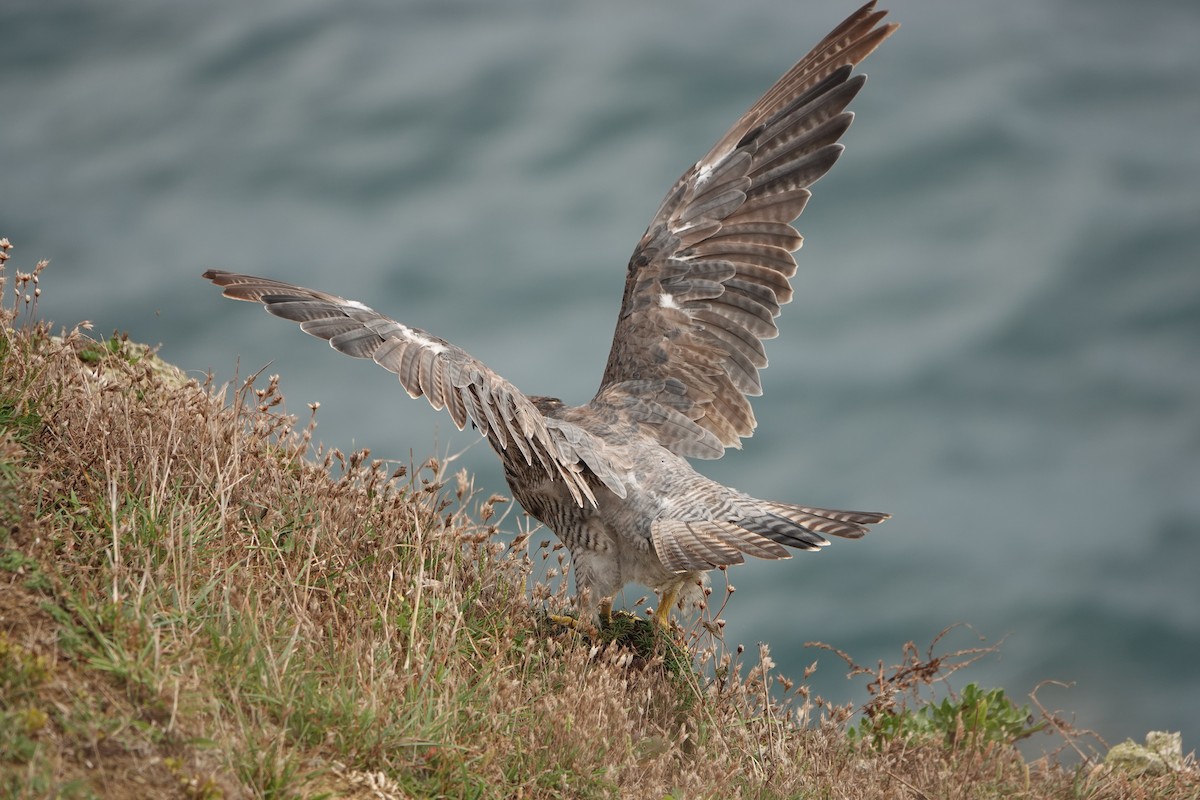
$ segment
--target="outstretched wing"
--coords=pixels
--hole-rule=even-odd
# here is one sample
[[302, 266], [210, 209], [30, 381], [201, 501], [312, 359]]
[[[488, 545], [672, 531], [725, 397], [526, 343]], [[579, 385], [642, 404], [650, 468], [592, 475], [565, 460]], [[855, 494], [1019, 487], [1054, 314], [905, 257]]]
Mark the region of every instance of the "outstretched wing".
[[631, 258], [614, 339], [595, 406], [619, 405], [649, 415], [668, 413], [691, 423], [692, 435], [680, 436], [687, 424], [662, 428], [672, 436], [661, 443], [681, 455], [714, 458], [752, 433], [756, 423], [747, 397], [762, 394], [758, 371], [767, 365], [763, 341], [779, 334], [774, 320], [793, 295], [789, 280], [797, 270], [792, 254], [803, 240], [790, 223], [800, 215], [810, 195], [809, 186], [828, 171], [844, 148], [837, 141], [854, 118], [845, 108], [865, 83], [865, 76], [851, 70], [899, 26], [880, 23], [886, 12], [875, 10], [873, 1], [852, 14], [780, 79], [671, 189]]
[[358, 302], [274, 280], [209, 269], [203, 276], [223, 289], [224, 297], [262, 303], [269, 313], [300, 324], [302, 331], [328, 341], [335, 350], [357, 358], [368, 358], [397, 375], [402, 386], [414, 398], [425, 396], [435, 409], [446, 409], [460, 431], [471, 420], [499, 452], [515, 447], [527, 464], [540, 464], [550, 476], [563, 479], [578, 504], [596, 501], [584, 467], [622, 498], [626, 492], [615, 465], [604, 452], [604, 443], [572, 423], [543, 416], [536, 406], [512, 384], [461, 349], [422, 330], [403, 325]]

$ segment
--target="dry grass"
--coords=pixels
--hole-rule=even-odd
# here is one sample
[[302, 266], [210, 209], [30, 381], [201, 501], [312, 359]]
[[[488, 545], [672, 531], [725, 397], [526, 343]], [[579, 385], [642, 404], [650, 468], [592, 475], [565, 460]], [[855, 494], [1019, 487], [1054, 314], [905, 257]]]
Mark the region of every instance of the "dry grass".
[[1026, 763], [1010, 744], [946, 748], [936, 741], [869, 748], [846, 737], [845, 720], [792, 686], [784, 703], [765, 650], [749, 668], [702, 635], [691, 644], [708, 668], [667, 669], [673, 651], [661, 641], [634, 656], [621, 644], [600, 645], [546, 625], [541, 607], [563, 604], [562, 575], [529, 591], [531, 560], [524, 547], [496, 537], [496, 497], [478, 503], [465, 475], [449, 482], [437, 464], [392, 473], [366, 455], [313, 451], [310, 427], [296, 431], [273, 378], [220, 389], [191, 381], [140, 347], [117, 339], [97, 343], [78, 329], [58, 339], [30, 321], [35, 275], [14, 275], [17, 300], [0, 321], [0, 674], [0, 795], [7, 797], [443, 797], [715, 797], [962, 798], [989, 797], [1196, 797], [1199, 785], [1192, 771], [1139, 780], [1103, 770]]

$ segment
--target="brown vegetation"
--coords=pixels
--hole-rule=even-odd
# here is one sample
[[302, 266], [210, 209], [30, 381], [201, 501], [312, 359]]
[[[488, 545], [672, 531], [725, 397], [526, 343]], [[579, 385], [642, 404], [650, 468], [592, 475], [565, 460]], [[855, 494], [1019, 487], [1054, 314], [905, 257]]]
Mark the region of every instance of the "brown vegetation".
[[[448, 482], [436, 462], [393, 472], [363, 452], [348, 456], [311, 447], [311, 426], [296, 432], [273, 377], [222, 388], [199, 384], [127, 340], [95, 341], [77, 329], [58, 339], [30, 320], [37, 274], [16, 275], [16, 299], [0, 324], [0, 795], [16, 797], [527, 797], [858, 797], [1196, 797], [1200, 790], [1192, 768], [1138, 779], [1098, 768], [1025, 762], [1010, 742], [968, 737], [864, 739], [847, 736], [845, 716], [771, 673], [765, 650], [748, 669], [699, 626], [690, 655], [660, 637], [635, 653], [624, 640], [602, 644], [546, 623], [543, 609], [564, 607], [563, 572], [533, 589], [525, 536], [503, 542], [495, 529], [500, 497], [478, 502], [465, 475]], [[879, 713], [903, 713], [894, 679]], [[927, 670], [905, 669], [906, 680], [934, 680]], [[543, 547], [533, 557], [559, 557]]]

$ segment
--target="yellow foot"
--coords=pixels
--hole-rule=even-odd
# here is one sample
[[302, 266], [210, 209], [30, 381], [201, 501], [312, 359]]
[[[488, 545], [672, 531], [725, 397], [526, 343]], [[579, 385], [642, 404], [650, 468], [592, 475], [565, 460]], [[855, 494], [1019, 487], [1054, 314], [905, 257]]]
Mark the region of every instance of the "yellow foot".
[[[553, 622], [577, 630], [586, 628], [595, 631], [595, 625], [570, 616], [564, 615], [549, 614], [548, 618]], [[609, 597], [600, 600], [598, 604], [598, 621], [601, 627], [610, 627], [613, 621], [612, 612], [613, 599]], [[579, 604], [586, 608], [588, 604], [584, 601]]]
[[599, 636], [599, 632], [594, 624], [570, 616], [562, 615], [550, 614], [546, 617], [552, 622], [595, 639]]

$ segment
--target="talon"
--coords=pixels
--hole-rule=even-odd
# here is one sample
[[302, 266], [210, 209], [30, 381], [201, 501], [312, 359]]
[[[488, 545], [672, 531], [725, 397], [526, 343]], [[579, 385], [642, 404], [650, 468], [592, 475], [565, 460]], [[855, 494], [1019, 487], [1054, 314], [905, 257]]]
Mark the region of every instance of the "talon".
[[599, 636], [599, 632], [595, 625], [567, 615], [548, 614], [547, 618], [552, 622], [588, 636], [595, 639]]

